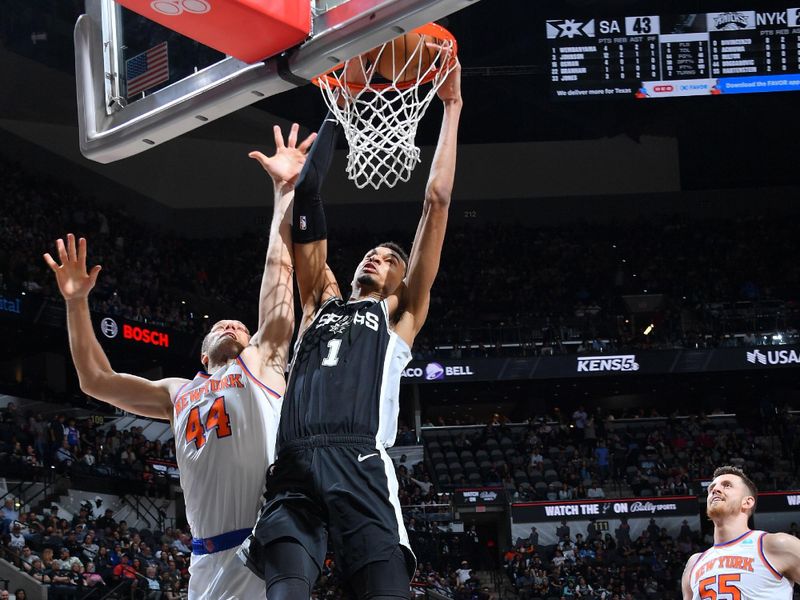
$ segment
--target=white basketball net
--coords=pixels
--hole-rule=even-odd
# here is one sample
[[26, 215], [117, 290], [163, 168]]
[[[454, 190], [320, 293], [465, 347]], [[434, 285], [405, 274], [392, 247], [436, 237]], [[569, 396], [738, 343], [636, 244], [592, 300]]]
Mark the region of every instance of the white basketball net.
[[[420, 150], [414, 143], [418, 125], [434, 96], [455, 65], [455, 59], [450, 57], [452, 41], [436, 41], [437, 48], [431, 50], [436, 55], [426, 68], [420, 57], [423, 51], [428, 51], [424, 36], [421, 36], [417, 48], [409, 55], [405, 65], [394, 65], [394, 81], [388, 82], [377, 74], [377, 67], [384, 52], [390, 52], [394, 61], [394, 41], [383, 44], [370, 64], [364, 59], [364, 55], [353, 58], [335, 71], [328, 74], [335, 84], [324, 76], [319, 78], [318, 82], [327, 106], [342, 125], [349, 147], [347, 170], [348, 177], [359, 189], [370, 185], [377, 190], [382, 186], [393, 187], [400, 181], [408, 181], [414, 168], [420, 161]], [[352, 89], [347, 84], [347, 73], [360, 72], [366, 79], [363, 89]], [[433, 73], [430, 85], [417, 83]], [[413, 79], [415, 83], [408, 88], [408, 79]], [[336, 100], [343, 95], [342, 107]], [[374, 75], [381, 82], [371, 82]]]

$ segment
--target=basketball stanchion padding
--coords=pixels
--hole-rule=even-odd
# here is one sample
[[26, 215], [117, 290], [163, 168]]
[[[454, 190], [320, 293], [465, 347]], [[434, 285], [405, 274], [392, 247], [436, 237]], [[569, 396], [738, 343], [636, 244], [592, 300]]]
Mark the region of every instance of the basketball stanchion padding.
[[275, 55], [304, 41], [308, 36], [311, 29], [311, 6], [308, 0], [115, 0], [128, 9], [198, 42], [248, 63], [252, 63]]
[[439, 25], [430, 23], [403, 35], [371, 51], [349, 60], [330, 71], [312, 80], [321, 90], [326, 103], [343, 128], [349, 145], [347, 175], [359, 189], [369, 185], [378, 190], [382, 186], [393, 187], [400, 181], [408, 181], [414, 168], [420, 161], [420, 151], [414, 142], [419, 122], [442, 84], [457, 63], [457, 43], [452, 34]]

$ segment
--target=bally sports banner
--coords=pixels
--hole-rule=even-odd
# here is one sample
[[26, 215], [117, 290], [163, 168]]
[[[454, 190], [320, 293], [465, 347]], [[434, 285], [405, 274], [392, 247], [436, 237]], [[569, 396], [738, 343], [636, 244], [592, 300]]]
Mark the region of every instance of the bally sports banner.
[[512, 514], [515, 521], [538, 522], [559, 522], [563, 520], [586, 520], [593, 518], [625, 517], [629, 519], [671, 516], [689, 516], [698, 514], [698, 501], [696, 496], [672, 496], [662, 497], [634, 499], [586, 500], [555, 502], [512, 503]]
[[666, 528], [670, 535], [676, 536], [685, 522], [695, 531], [700, 527], [700, 505], [696, 496], [671, 496], [651, 498], [630, 498], [607, 500], [593, 500], [517, 503], [511, 505], [511, 523], [512, 541], [530, 535], [532, 526], [536, 528], [540, 544], [547, 545], [558, 543], [558, 528], [567, 527], [572, 541], [579, 532], [585, 540], [589, 535], [590, 527], [602, 535], [609, 532], [613, 537], [624, 521], [629, 530], [630, 539], [636, 539], [650, 524], [652, 518], [660, 528]]

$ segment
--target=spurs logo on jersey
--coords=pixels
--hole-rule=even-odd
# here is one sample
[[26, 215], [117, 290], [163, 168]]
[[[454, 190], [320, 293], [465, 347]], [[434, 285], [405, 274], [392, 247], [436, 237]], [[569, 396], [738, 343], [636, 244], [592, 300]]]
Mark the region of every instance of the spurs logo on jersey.
[[187, 518], [194, 537], [205, 538], [252, 526], [261, 505], [267, 466], [273, 462], [278, 419], [281, 407], [281, 397], [255, 379], [238, 357], [229, 366], [220, 368], [212, 374], [200, 373], [177, 393], [175, 398], [173, 426], [176, 443], [176, 455], [185, 497]]
[[792, 596], [792, 584], [772, 567], [763, 551], [763, 531], [749, 531], [742, 536], [727, 543], [714, 546], [702, 554], [695, 563], [690, 573], [693, 596], [693, 600], [705, 600], [709, 599], [728, 600], [790, 600]]
[[348, 434], [369, 435], [385, 448], [393, 445], [396, 434], [400, 375], [411, 357], [409, 346], [391, 330], [385, 301], [380, 302], [370, 299], [354, 302], [346, 302], [340, 298], [332, 298], [323, 305], [296, 345], [281, 417], [279, 443], [319, 434]]

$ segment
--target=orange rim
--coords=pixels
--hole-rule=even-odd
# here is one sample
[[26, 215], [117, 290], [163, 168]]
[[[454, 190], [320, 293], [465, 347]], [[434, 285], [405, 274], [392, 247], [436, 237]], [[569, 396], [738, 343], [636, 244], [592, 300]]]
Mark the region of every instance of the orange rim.
[[[415, 33], [432, 37], [441, 42], [452, 42], [452, 61], [457, 57], [458, 47], [456, 38], [446, 28], [434, 23], [429, 23], [406, 33]], [[427, 83], [434, 79], [440, 69], [433, 67], [422, 79], [409, 81], [395, 84], [391, 83], [370, 83], [369, 87], [376, 90], [382, 90], [392, 86], [398, 89], [407, 89], [414, 86]], [[341, 87], [339, 80], [331, 74], [335, 71], [344, 67], [345, 63], [343, 62], [317, 77], [312, 78], [311, 82], [316, 86], [320, 86], [320, 80], [324, 78], [331, 88]], [[353, 83], [346, 86], [357, 93], [368, 86], [364, 84]]]

